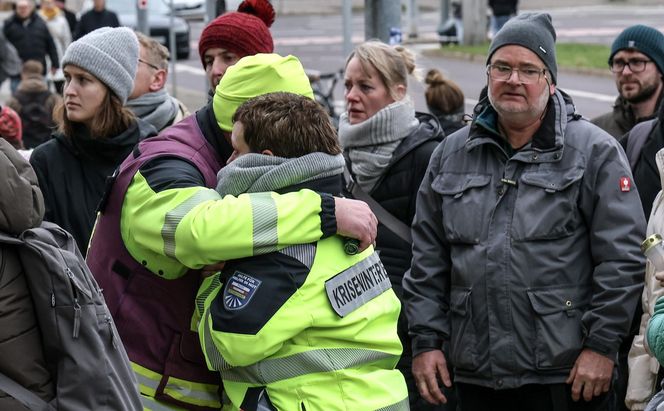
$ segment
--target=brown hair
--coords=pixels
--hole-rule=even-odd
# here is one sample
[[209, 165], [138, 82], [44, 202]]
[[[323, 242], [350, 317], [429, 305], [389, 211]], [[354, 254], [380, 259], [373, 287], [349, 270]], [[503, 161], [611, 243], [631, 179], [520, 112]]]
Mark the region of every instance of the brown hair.
[[458, 85], [450, 79], [445, 78], [443, 74], [438, 69], [430, 69], [426, 74], [425, 82], [428, 86], [425, 92], [425, 99], [430, 111], [434, 109], [443, 114], [450, 114], [455, 113], [464, 108], [464, 94]]
[[22, 78], [38, 77], [42, 77], [44, 70], [43, 64], [40, 61], [31, 59], [26, 61], [22, 64], [21, 73]]
[[356, 57], [366, 74], [370, 66], [377, 71], [381, 81], [389, 91], [392, 98], [398, 100], [396, 89], [396, 85], [404, 85], [407, 89], [408, 81], [408, 75], [414, 73], [416, 67], [414, 54], [402, 46], [391, 46], [379, 41], [371, 40], [361, 44], [355, 48], [347, 58], [345, 66], [347, 66], [351, 59]]
[[[92, 122], [92, 128], [88, 130], [92, 139], [102, 139], [111, 138], [118, 135], [128, 129], [136, 120], [134, 113], [124, 107], [120, 99], [104, 84], [107, 92], [100, 108], [96, 114]], [[57, 129], [68, 138], [74, 138], [77, 133], [76, 128], [80, 127], [80, 123], [74, 122], [67, 118], [64, 102], [62, 102], [54, 108], [53, 117], [57, 125]]]
[[238, 108], [233, 117], [233, 121], [242, 123], [244, 130], [244, 140], [252, 152], [260, 152], [264, 150], [270, 150], [276, 156], [287, 158], [294, 158], [315, 152], [320, 152], [332, 155], [336, 155], [342, 152], [335, 130], [326, 111], [314, 100], [300, 95], [284, 92], [276, 92], [262, 95], [247, 101]]
[[152, 38], [140, 32], [136, 32], [137, 39], [147, 54], [147, 59], [148, 63], [152, 64], [164, 70], [168, 70], [168, 61], [170, 54], [167, 48]]

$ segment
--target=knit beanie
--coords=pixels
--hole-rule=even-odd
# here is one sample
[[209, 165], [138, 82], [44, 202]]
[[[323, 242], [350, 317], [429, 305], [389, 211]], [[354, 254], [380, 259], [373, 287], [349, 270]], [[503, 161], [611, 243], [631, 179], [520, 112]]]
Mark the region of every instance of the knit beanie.
[[275, 20], [275, 10], [268, 0], [244, 0], [238, 7], [237, 11], [224, 14], [216, 18], [206, 26], [200, 36], [198, 49], [201, 60], [204, 67], [204, 53], [211, 48], [222, 48], [237, 54], [240, 58], [260, 53], [272, 53], [274, 48], [273, 41], [269, 28]]
[[256, 54], [256, 55], [244, 57], [234, 65], [229, 67], [217, 86], [213, 100], [213, 108], [216, 120], [220, 128], [225, 131], [232, 131], [232, 117], [239, 106], [246, 101], [257, 96], [274, 92], [289, 92], [302, 95], [313, 99], [313, 92], [308, 78], [300, 61], [295, 57], [291, 55], [284, 57], [277, 54]]
[[22, 147], [22, 123], [19, 115], [12, 109], [6, 106], [0, 108], [0, 136], [9, 142], [15, 147]]
[[108, 27], [103, 27], [87, 34], [69, 45], [64, 54], [62, 61], [62, 67], [71, 64], [77, 66], [93, 75], [108, 87], [120, 98], [124, 105], [133, 88], [139, 57], [139, 44], [135, 33], [127, 27], [112, 28]]
[[619, 34], [612, 44], [611, 53], [608, 61], [610, 65], [614, 56], [618, 51], [625, 49], [634, 49], [648, 56], [656, 65], [660, 73], [664, 75], [664, 35], [658, 30], [654, 28], [640, 24], [627, 28]]
[[518, 45], [526, 48], [532, 51], [542, 60], [550, 74], [553, 83], [557, 84], [557, 68], [555, 44], [556, 38], [556, 33], [553, 27], [551, 17], [548, 13], [522, 13], [509, 20], [497, 33], [494, 37], [490, 45], [486, 65], [490, 64], [491, 58], [495, 51], [501, 47], [509, 45]]

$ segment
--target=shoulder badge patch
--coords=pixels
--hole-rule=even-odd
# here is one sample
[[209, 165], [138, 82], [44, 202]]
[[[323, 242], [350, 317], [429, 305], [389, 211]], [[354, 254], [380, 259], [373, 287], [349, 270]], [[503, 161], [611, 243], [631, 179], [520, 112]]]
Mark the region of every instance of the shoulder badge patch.
[[262, 282], [255, 278], [235, 270], [233, 275], [227, 281], [224, 289], [223, 296], [224, 307], [228, 310], [239, 310], [246, 307], [258, 289]]
[[623, 192], [629, 192], [631, 189], [631, 181], [629, 178], [629, 177], [624, 176], [620, 178], [620, 191]]
[[377, 254], [375, 251], [372, 255], [326, 281], [325, 286], [328, 299], [333, 309], [340, 317], [344, 317], [385, 292], [391, 288], [391, 282], [385, 269]]

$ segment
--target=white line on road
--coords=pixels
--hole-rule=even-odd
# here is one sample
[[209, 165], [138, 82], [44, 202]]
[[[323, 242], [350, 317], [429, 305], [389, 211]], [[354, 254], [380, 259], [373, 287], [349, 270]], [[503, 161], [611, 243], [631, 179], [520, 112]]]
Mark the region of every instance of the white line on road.
[[[566, 93], [573, 97], [589, 99], [604, 102], [608, 102], [610, 103], [614, 101], [616, 97], [614, 96], [574, 89], [562, 88]], [[195, 75], [204, 76], [205, 72], [202, 68], [190, 66], [190, 65], [179, 63], [175, 65], [178, 72], [186, 72]], [[472, 99], [466, 99], [465, 102], [468, 105], [475, 105], [479, 101]], [[341, 101], [341, 105], [343, 105], [343, 101]], [[337, 101], [335, 104], [339, 104]]]

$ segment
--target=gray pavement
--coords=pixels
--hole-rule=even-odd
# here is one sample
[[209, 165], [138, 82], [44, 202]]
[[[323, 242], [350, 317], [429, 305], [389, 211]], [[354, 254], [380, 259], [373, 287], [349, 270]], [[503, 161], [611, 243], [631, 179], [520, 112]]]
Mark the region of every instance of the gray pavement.
[[[289, 53], [299, 56], [305, 67], [327, 71], [343, 65], [340, 11], [342, 0], [273, 0], [278, 16], [271, 30], [275, 39], [275, 51], [282, 54]], [[637, 22], [654, 25], [664, 31], [664, 6], [660, 0], [520, 0], [520, 10], [547, 10], [553, 15], [559, 42], [596, 42], [607, 44], [625, 27]], [[192, 111], [201, 107], [207, 101], [205, 81], [196, 50], [198, 36], [203, 26], [202, 21], [192, 21], [192, 52], [190, 60], [177, 63], [177, 97]], [[426, 50], [439, 48], [435, 31], [439, 21], [440, 0], [416, 0], [420, 11], [418, 18], [419, 37], [415, 46], [420, 54], [427, 55]], [[354, 9], [353, 30], [353, 42], [357, 43], [363, 41], [363, 16], [361, 9], [365, 0], [353, 0]], [[450, 64], [451, 56], [426, 60], [430, 67], [454, 67]], [[610, 91], [613, 86], [606, 78], [600, 81], [607, 83], [608, 89], [585, 90], [603, 94], [602, 101], [608, 99], [607, 94], [613, 94], [615, 90]], [[0, 104], [9, 97], [8, 80], [0, 88]], [[455, 79], [469, 70], [469, 65], [460, 62], [457, 72], [450, 73]], [[475, 94], [473, 81], [465, 92], [470, 96]], [[407, 18], [403, 15], [402, 24], [406, 26]], [[342, 94], [337, 92], [337, 99]]]

